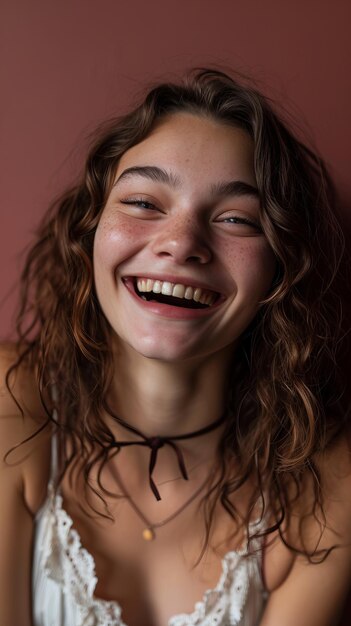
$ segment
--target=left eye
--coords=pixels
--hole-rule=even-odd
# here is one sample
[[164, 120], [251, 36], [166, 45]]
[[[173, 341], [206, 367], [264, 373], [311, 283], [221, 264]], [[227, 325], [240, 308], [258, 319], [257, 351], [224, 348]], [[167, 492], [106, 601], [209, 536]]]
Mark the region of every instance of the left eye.
[[137, 206], [137, 207], [145, 209], [156, 209], [155, 205], [145, 200], [139, 199], [130, 199], [132, 200], [122, 201], [120, 202], [123, 204]]
[[241, 224], [249, 226], [257, 230], [261, 231], [261, 230], [260, 226], [256, 223], [246, 218], [242, 217], [235, 216], [231, 216], [231, 217], [224, 218], [222, 221], [226, 223], [237, 224]]

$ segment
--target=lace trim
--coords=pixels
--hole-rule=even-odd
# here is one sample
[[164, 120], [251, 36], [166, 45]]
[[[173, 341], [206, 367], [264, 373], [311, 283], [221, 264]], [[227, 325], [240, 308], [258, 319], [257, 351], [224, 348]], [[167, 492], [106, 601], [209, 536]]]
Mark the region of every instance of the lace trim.
[[[44, 568], [46, 575], [61, 586], [65, 594], [70, 596], [77, 606], [80, 621], [75, 626], [126, 626], [121, 617], [121, 608], [117, 602], [99, 599], [94, 596], [97, 581], [94, 558], [82, 545], [79, 533], [72, 527], [73, 521], [62, 506], [62, 496], [56, 493], [52, 484], [49, 484], [49, 498], [50, 504], [47, 531], [42, 547]], [[216, 588], [207, 590], [202, 600], [196, 603], [194, 610], [191, 614], [181, 614], [171, 617], [167, 626], [213, 626], [225, 623], [231, 626], [239, 624], [242, 617], [247, 597], [250, 581], [254, 575], [252, 568], [253, 562], [258, 579], [258, 566], [254, 556], [248, 555], [247, 549], [228, 552], [222, 560], [222, 573]]]
[[[227, 624], [233, 626], [240, 623], [245, 605], [249, 586], [249, 582], [248, 563], [242, 559], [244, 553], [236, 552], [231, 552], [226, 555], [222, 561], [222, 574], [218, 584], [215, 589], [206, 590], [202, 601], [196, 603], [194, 612], [190, 614], [182, 614], [172, 617], [169, 622], [168, 626], [213, 626], [223, 624]], [[226, 617], [229, 621], [223, 622]]]
[[49, 485], [51, 503], [50, 510], [49, 536], [46, 537], [44, 555], [44, 568], [48, 577], [58, 583], [62, 588], [64, 593], [70, 596], [77, 606], [79, 615], [79, 621], [76, 626], [126, 626], [121, 619], [121, 608], [117, 603], [95, 598], [94, 593], [97, 582], [94, 559], [90, 553], [82, 546], [79, 534], [72, 526], [73, 522], [62, 506], [62, 496], [54, 493], [53, 486]]

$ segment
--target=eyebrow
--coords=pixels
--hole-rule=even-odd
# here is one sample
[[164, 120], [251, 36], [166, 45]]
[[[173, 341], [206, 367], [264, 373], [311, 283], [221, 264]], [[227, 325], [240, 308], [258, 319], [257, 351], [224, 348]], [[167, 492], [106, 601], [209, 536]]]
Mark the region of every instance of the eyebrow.
[[[182, 185], [179, 177], [168, 171], [157, 166], [134, 166], [124, 170], [115, 182], [113, 186], [114, 187], [120, 182], [131, 177], [138, 176], [166, 184], [174, 189], [178, 189]], [[213, 198], [227, 196], [239, 196], [248, 195], [259, 198], [259, 193], [256, 187], [243, 181], [234, 180], [232, 181], [224, 182], [212, 184], [210, 187], [210, 194]]]
[[173, 174], [163, 169], [156, 166], [136, 166], [125, 169], [116, 181], [115, 180], [114, 186], [122, 180], [129, 178], [133, 176], [138, 176], [150, 179], [154, 181], [164, 183], [170, 186], [175, 189], [180, 187], [180, 179]]

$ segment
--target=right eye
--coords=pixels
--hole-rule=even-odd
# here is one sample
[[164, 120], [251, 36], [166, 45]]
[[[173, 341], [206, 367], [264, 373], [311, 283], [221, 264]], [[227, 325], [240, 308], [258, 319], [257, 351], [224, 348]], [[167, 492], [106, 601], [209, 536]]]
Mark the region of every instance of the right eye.
[[132, 199], [128, 200], [124, 200], [120, 202], [123, 204], [135, 206], [138, 208], [148, 210], [157, 210], [157, 207], [153, 204], [146, 200], [142, 199]]

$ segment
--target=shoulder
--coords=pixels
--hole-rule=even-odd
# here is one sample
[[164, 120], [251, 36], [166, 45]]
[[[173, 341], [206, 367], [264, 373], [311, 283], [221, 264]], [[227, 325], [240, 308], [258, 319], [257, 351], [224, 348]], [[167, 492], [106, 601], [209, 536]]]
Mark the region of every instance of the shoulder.
[[19, 356], [15, 345], [8, 343], [0, 343], [0, 457], [2, 482], [5, 489], [14, 489], [23, 500], [28, 509], [34, 514], [39, 507], [46, 491], [50, 459], [49, 432], [49, 427], [45, 426], [48, 417], [42, 404], [36, 378], [35, 369], [29, 362], [24, 360], [18, 367], [12, 368], [16, 363]]
[[344, 434], [335, 443], [316, 459], [316, 466], [320, 472], [321, 482], [321, 489], [326, 525], [324, 544], [334, 539], [334, 544], [351, 546], [351, 445], [349, 437]]
[[[292, 510], [293, 518], [297, 521], [291, 525], [292, 539], [297, 541], [297, 535], [301, 534], [305, 541], [306, 548], [311, 552], [315, 549], [328, 549], [333, 546], [351, 546], [351, 451], [350, 440], [344, 432], [322, 452], [314, 457], [314, 465], [310, 473], [306, 473], [306, 480], [300, 495]], [[314, 481], [312, 478], [315, 471]]]
[[351, 548], [351, 443], [344, 433], [326, 449], [314, 457], [311, 470], [305, 474], [305, 479], [301, 481], [298, 494], [294, 491], [288, 517], [289, 523], [283, 524], [281, 528], [281, 536], [277, 533], [273, 540], [267, 542], [268, 548], [266, 553], [290, 553], [290, 564], [295, 560], [294, 552], [289, 551], [285, 544], [296, 547], [298, 551], [312, 554], [317, 551], [327, 551], [331, 548], [342, 546]]
[[0, 387], [1, 411], [14, 414], [20, 413], [15, 401], [10, 392], [15, 396], [18, 402], [23, 404], [26, 415], [32, 415], [33, 421], [40, 421], [44, 415], [43, 408], [40, 400], [40, 396], [35, 374], [35, 366], [29, 362], [28, 358], [24, 358], [18, 367], [10, 371], [17, 361], [19, 356], [19, 351], [14, 343], [0, 343]]
[[324, 451], [316, 457], [316, 464], [321, 474], [322, 485], [324, 494], [327, 499], [332, 499], [335, 494], [342, 494], [344, 489], [349, 487], [351, 482], [351, 438], [344, 433], [330, 446]]

